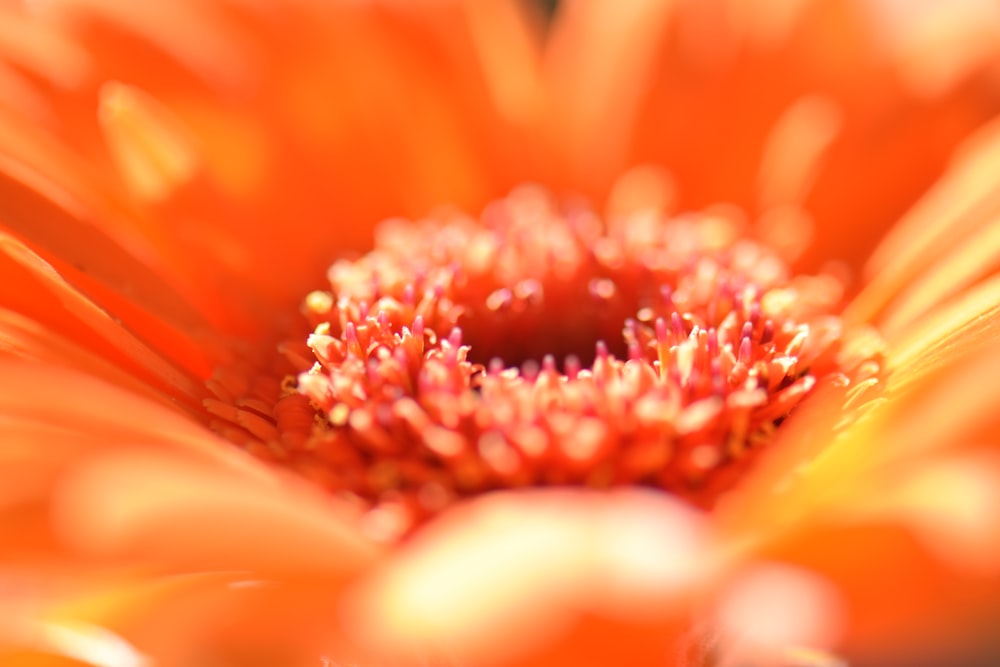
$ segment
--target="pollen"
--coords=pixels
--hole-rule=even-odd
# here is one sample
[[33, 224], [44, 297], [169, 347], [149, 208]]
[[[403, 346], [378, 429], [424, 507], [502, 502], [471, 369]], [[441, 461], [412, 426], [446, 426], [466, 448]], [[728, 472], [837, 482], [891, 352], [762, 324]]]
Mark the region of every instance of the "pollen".
[[854, 402], [880, 382], [881, 361], [866, 331], [862, 354], [838, 316], [844, 287], [832, 276], [794, 276], [779, 255], [745, 235], [742, 223], [719, 211], [671, 217], [648, 211], [605, 221], [580, 203], [561, 203], [538, 188], [523, 188], [487, 207], [478, 219], [451, 212], [421, 222], [391, 220], [379, 227], [374, 250], [357, 260], [339, 260], [328, 269], [328, 286], [305, 297], [302, 310], [310, 332], [303, 346], [292, 341], [281, 347], [298, 372], [285, 380], [272, 408], [258, 400], [214, 401], [213, 413], [246, 435], [244, 447], [299, 472], [334, 492], [351, 498], [362, 511], [362, 526], [379, 539], [394, 541], [460, 498], [499, 489], [573, 485], [597, 488], [632, 485], [655, 487], [710, 509], [768, 447], [777, 431], [823, 380], [844, 387], [845, 402]]

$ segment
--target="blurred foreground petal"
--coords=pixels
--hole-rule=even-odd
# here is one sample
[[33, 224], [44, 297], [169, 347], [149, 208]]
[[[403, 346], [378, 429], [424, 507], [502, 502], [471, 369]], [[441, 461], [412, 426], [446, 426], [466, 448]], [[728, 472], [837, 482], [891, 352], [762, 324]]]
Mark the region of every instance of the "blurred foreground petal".
[[[606, 664], [611, 646], [620, 659], [639, 662], [663, 660], [674, 651], [691, 598], [712, 574], [713, 563], [704, 557], [709, 538], [703, 517], [668, 496], [653, 492], [623, 491], [606, 494], [554, 490], [490, 495], [448, 513], [404, 548], [357, 593], [362, 615], [352, 619], [358, 632], [379, 647], [444, 655], [462, 664]], [[611, 635], [619, 639], [604, 646]]]

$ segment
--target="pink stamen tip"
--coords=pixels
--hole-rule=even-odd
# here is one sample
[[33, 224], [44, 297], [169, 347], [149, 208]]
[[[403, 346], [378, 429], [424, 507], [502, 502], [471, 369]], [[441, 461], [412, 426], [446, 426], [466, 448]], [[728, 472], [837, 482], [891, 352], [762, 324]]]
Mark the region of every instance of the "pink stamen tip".
[[596, 343], [595, 348], [596, 357], [599, 359], [606, 359], [609, 355], [608, 347], [604, 341], [602, 339]]
[[634, 342], [628, 345], [628, 355], [629, 359], [634, 361], [638, 361], [642, 359], [642, 351], [640, 345]]
[[741, 339], [748, 340], [752, 339], [753, 329], [753, 324], [749, 321], [744, 324], [741, 334]]
[[667, 335], [667, 328], [665, 320], [662, 318], [657, 318], [654, 324], [657, 342], [662, 344], [666, 341]]
[[367, 319], [369, 312], [369, 304], [365, 301], [360, 301], [358, 307], [360, 319]]
[[423, 338], [424, 334], [424, 323], [423, 316], [418, 315], [413, 322], [412, 329], [412, 333], [414, 337], [418, 338]]
[[456, 348], [460, 347], [462, 343], [462, 339], [463, 335], [460, 327], [454, 327], [451, 332], [448, 338], [448, 342], [452, 347]]
[[744, 338], [740, 344], [739, 353], [739, 361], [744, 364], [749, 364], [751, 360], [751, 342], [749, 338]]
[[415, 303], [415, 290], [414, 285], [411, 283], [405, 286], [403, 290], [402, 297], [402, 303], [407, 306], [413, 306]]
[[492, 377], [498, 376], [504, 369], [504, 362], [498, 357], [494, 357], [487, 363], [487, 374]]
[[557, 372], [557, 367], [554, 356], [550, 354], [544, 356], [542, 363], [542, 368], [544, 372], [548, 373], [552, 373]]
[[389, 329], [389, 323], [388, 314], [384, 310], [380, 310], [377, 315], [377, 319], [380, 329]]
[[566, 376], [571, 380], [576, 379], [582, 367], [580, 360], [576, 355], [568, 355], [564, 361], [564, 368]]
[[761, 337], [761, 343], [764, 344], [770, 343], [773, 339], [774, 333], [774, 324], [772, 320], [768, 319], [765, 322]]
[[685, 335], [685, 331], [683, 322], [680, 315], [675, 311], [671, 313], [671, 323], [672, 331], [676, 339], [682, 339]]

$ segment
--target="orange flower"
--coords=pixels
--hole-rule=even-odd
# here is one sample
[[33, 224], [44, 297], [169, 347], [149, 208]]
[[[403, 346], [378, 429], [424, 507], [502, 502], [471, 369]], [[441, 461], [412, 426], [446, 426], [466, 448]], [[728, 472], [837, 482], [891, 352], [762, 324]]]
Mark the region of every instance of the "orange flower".
[[[992, 383], [998, 369], [997, 195], [1000, 17], [991, 2], [649, 0], [563, 2], [549, 26], [532, 3], [507, 1], [47, 0], [0, 5], [0, 351], [0, 462], [0, 656], [14, 664], [714, 665], [967, 664], [998, 655], [990, 629], [1000, 615], [1000, 465]], [[394, 216], [422, 218], [442, 203], [479, 212], [475, 220], [438, 209], [427, 223], [374, 223]]]

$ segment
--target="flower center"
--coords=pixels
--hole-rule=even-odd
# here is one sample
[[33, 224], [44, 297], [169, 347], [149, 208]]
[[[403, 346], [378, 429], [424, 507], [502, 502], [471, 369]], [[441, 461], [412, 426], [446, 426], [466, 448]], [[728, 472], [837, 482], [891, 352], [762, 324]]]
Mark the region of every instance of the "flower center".
[[606, 224], [585, 207], [559, 206], [542, 191], [524, 188], [488, 207], [478, 221], [454, 213], [424, 222], [389, 221], [379, 228], [375, 250], [355, 261], [340, 260], [328, 270], [330, 287], [307, 296], [303, 310], [313, 332], [306, 343], [316, 361], [288, 385], [272, 411], [276, 425], [268, 452], [332, 490], [348, 494], [363, 504], [367, 525], [379, 538], [394, 539], [461, 497], [496, 489], [540, 485], [652, 485], [709, 508], [766, 446], [777, 428], [825, 375], [856, 383], [879, 374], [879, 361], [846, 353], [842, 323], [832, 314], [840, 305], [842, 288], [831, 276], [792, 276], [782, 260], [764, 246], [740, 236], [739, 225], [720, 214], [702, 213], [671, 219], [649, 212]]

